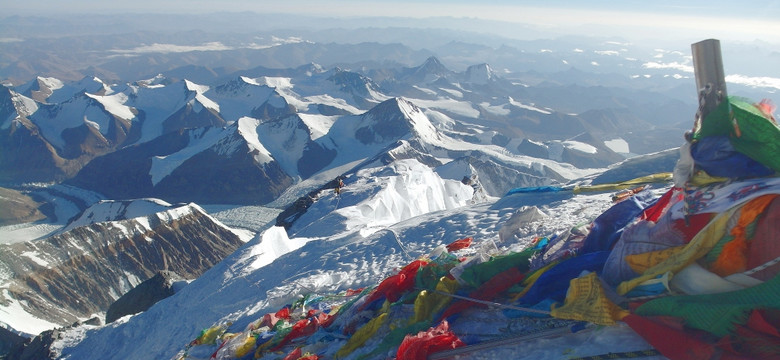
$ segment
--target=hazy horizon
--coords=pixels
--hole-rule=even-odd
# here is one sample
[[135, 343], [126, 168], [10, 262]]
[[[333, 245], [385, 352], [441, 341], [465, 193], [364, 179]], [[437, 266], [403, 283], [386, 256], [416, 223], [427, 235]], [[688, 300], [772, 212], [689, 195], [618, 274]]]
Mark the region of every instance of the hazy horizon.
[[[633, 39], [651, 38], [664, 39], [677, 38], [681, 39], [708, 38], [747, 41], [760, 40], [780, 45], [780, 1], [757, 1], [747, 6], [728, 1], [691, 1], [681, 4], [670, 1], [645, 2], [625, 1], [616, 4], [602, 0], [585, 4], [566, 1], [526, 1], [522, 5], [506, 0], [493, 0], [484, 2], [431, 0], [417, 1], [330, 1], [298, 0], [282, 2], [231, 0], [217, 2], [198, 0], [176, 0], [163, 2], [146, 0], [119, 3], [91, 0], [69, 1], [38, 0], [4, 5], [6, 15], [20, 15], [65, 16], [79, 14], [206, 14], [218, 12], [252, 12], [260, 14], [284, 14], [352, 20], [369, 17], [420, 19], [446, 17], [465, 20], [482, 20], [529, 25], [539, 30], [558, 35], [575, 34], [593, 36], [620, 36]], [[492, 32], [489, 28], [483, 32]]]

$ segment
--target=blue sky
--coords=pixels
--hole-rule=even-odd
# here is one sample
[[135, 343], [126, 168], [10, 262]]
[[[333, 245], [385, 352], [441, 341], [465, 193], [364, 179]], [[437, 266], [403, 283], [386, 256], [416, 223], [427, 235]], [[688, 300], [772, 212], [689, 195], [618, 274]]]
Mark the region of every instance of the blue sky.
[[673, 37], [682, 34], [697, 37], [714, 37], [750, 40], [761, 39], [780, 44], [780, 0], [751, 0], [749, 6], [743, 2], [720, 0], [673, 1], [669, 0], [643, 1], [634, 0], [612, 1], [603, 0], [583, 1], [559, 0], [537, 0], [527, 1], [493, 0], [480, 1], [466, 0], [349, 0], [343, 1], [321, 0], [144, 0], [125, 1], [85, 0], [39, 0], [19, 1], [1, 0], [4, 13], [28, 15], [35, 12], [86, 13], [134, 12], [141, 13], [203, 13], [219, 11], [250, 11], [264, 13], [288, 13], [334, 17], [345, 16], [352, 17], [375, 16], [407, 17], [420, 18], [440, 16], [477, 18], [521, 23], [565, 31], [582, 31], [583, 26], [599, 27], [604, 31], [653, 35]]
[[354, 16], [381, 15], [437, 16], [444, 12], [451, 15], [470, 16], [498, 9], [543, 8], [550, 9], [588, 11], [608, 11], [672, 14], [704, 15], [713, 16], [723, 15], [778, 20], [780, 13], [780, 0], [751, 0], [747, 6], [745, 2], [722, 0], [691, 0], [687, 1], [659, 0], [652, 1], [626, 0], [619, 1], [607, 0], [576, 1], [570, 0], [485, 0], [481, 1], [469, 0], [304, 0], [269, 1], [263, 0], [140, 0], [122, 2], [99, 0], [38, 0], [20, 1], [2, 0], [4, 8], [12, 13], [30, 10], [35, 11], [116, 12], [120, 11], [149, 12], [194, 12], [229, 11], [288, 12], [318, 14], [341, 14]]
[[247, 0], [139, 0], [122, 2], [99, 0], [39, 0], [17, 1], [3, 0], [3, 7], [11, 13], [28, 11], [89, 12], [172, 12], [246, 11], [275, 12], [287, 12], [334, 15], [339, 14], [352, 16], [383, 15], [436, 16], [444, 12], [450, 15], [468, 16], [500, 9], [542, 8], [575, 11], [608, 11], [672, 14], [705, 15], [713, 16], [722, 15], [778, 20], [780, 13], [780, 0], [751, 0], [749, 6], [743, 2], [720, 0], [699, 0], [679, 1], [660, 0], [652, 1], [624, 0], [620, 1], [608, 0], [575, 1], [569, 0], [534, 0], [530, 1], [504, 0], [416, 0], [348, 0], [344, 1], [322, 0], [287, 0], [283, 1]]

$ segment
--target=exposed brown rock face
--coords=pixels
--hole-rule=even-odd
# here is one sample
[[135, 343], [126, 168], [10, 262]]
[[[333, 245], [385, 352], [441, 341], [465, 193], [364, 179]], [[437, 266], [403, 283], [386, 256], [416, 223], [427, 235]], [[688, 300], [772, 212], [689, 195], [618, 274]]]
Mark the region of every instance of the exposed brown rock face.
[[106, 310], [120, 296], [161, 270], [172, 271], [186, 278], [196, 278], [243, 244], [237, 235], [205, 214], [196, 204], [174, 206], [170, 210], [144, 217], [125, 220], [101, 222], [75, 228], [64, 233], [41, 240], [0, 246], [0, 267], [12, 275], [6, 291], [0, 292], [0, 301], [8, 301], [4, 296], [9, 296], [21, 302], [27, 311], [39, 318], [58, 324], [66, 325]]
[[47, 218], [40, 210], [42, 204], [32, 199], [31, 197], [16, 190], [0, 187], [0, 226], [34, 222], [40, 220]]

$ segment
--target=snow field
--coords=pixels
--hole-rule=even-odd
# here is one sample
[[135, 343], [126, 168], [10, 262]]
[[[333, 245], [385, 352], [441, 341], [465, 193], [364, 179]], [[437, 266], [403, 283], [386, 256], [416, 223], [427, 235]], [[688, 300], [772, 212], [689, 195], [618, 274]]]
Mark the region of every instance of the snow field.
[[329, 235], [343, 224], [342, 231], [352, 231], [361, 230], [365, 236], [385, 226], [423, 214], [443, 210], [458, 208], [466, 205], [473, 196], [473, 189], [457, 181], [443, 180], [431, 169], [414, 160], [400, 160], [385, 168], [361, 170], [356, 175], [356, 180], [348, 180], [340, 195], [325, 193], [322, 200], [315, 203], [290, 230], [293, 233], [312, 237]]
[[[411, 261], [432, 251], [439, 246], [470, 235], [476, 239], [472, 248], [461, 250], [459, 256], [473, 255], [479, 252], [501, 252], [526, 246], [536, 236], [557, 233], [591, 220], [611, 205], [610, 194], [551, 194], [547, 196], [520, 194], [481, 204], [449, 203], [450, 209], [444, 199], [470, 195], [471, 188], [461, 184], [448, 188], [435, 173], [413, 160], [405, 160], [349, 178], [340, 199], [339, 211], [350, 208], [365, 222], [361, 225], [353, 218], [317, 215], [310, 218], [300, 217], [297, 235], [290, 237], [280, 228], [269, 228], [172, 297], [162, 301], [143, 313], [134, 316], [121, 323], [97, 328], [79, 328], [68, 332], [85, 332], [90, 336], [67, 336], [57, 345], [65, 359], [90, 359], [96, 356], [129, 359], [172, 358], [204, 328], [230, 321], [235, 329], [241, 329], [267, 312], [273, 312], [306, 294], [332, 294], [351, 289], [375, 285]], [[535, 206], [544, 216], [513, 230], [511, 240], [502, 242], [499, 233], [502, 227], [522, 206]], [[335, 194], [323, 194], [308, 211], [325, 214], [339, 202]], [[437, 189], [441, 194], [429, 198], [425, 186]], [[377, 214], [359, 213], [359, 209], [377, 209]], [[392, 221], [380, 218], [380, 214], [398, 219]], [[328, 348], [336, 349], [340, 346], [338, 340]], [[503, 317], [499, 314], [493, 314], [495, 322]], [[353, 221], [348, 229], [345, 221]], [[358, 229], [371, 229], [364, 233]], [[407, 216], [419, 211], [416, 216]]]

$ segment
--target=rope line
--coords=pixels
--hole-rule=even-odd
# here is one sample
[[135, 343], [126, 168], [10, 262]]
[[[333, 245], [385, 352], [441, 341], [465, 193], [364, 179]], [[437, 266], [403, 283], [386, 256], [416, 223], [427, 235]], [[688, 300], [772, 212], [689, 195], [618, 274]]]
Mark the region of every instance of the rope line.
[[645, 357], [662, 355], [658, 350], [654, 349], [648, 349], [646, 350], [634, 351], [620, 352], [614, 353], [612, 352], [604, 354], [589, 356], [580, 357], [568, 359], [569, 360], [602, 360], [623, 359], [627, 359]]
[[518, 310], [528, 312], [542, 314], [546, 315], [550, 315], [552, 313], [549, 311], [542, 310], [531, 308], [527, 308], [510, 305], [503, 304], [489, 301], [481, 300], [459, 295], [449, 293], [438, 290], [434, 290], [418, 288], [421, 290], [425, 290], [437, 293], [437, 294], [444, 295], [459, 299], [481, 304], [508, 309]]
[[743, 273], [743, 274], [748, 275], [750, 275], [765, 269], [778, 263], [780, 263], [780, 257], [776, 258], [756, 267]]
[[397, 243], [403, 252], [409, 260], [414, 260], [414, 259], [408, 252], [402, 243], [399, 237], [395, 231], [391, 229], [388, 228], [384, 229], [392, 233]]
[[[557, 328], [519, 336], [507, 337], [491, 341], [482, 342], [477, 344], [469, 345], [439, 352], [429, 355], [428, 360], [435, 360], [446, 359], [456, 355], [482, 350], [503, 346], [514, 345], [525, 341], [565, 335], [570, 334], [575, 332], [576, 325], [572, 327], [568, 327]], [[577, 332], [589, 331], [595, 329], [595, 326], [589, 326]]]

